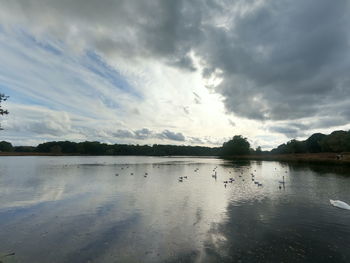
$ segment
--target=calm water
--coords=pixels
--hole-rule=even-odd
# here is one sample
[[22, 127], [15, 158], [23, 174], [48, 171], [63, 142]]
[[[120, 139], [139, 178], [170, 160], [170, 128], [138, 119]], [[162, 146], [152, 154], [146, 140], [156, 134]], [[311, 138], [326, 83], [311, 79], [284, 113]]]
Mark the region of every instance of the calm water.
[[[350, 211], [338, 209], [330, 205], [329, 199], [338, 199], [350, 203], [350, 171], [343, 167], [309, 166], [292, 166], [277, 162], [230, 162], [217, 159], [201, 158], [110, 157], [0, 157], [0, 261], [5, 262], [350, 262]], [[231, 177], [235, 179], [234, 183], [223, 184]], [[254, 184], [251, 173], [262, 186]], [[181, 182], [177, 179], [181, 176], [188, 176]], [[279, 183], [285, 176], [285, 186]], [[214, 168], [218, 179], [212, 177]]]

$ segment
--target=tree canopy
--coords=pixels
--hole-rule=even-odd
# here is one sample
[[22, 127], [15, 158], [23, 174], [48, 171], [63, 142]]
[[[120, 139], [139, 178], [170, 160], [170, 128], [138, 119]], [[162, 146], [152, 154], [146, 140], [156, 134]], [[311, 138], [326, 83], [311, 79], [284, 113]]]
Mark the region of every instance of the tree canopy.
[[222, 147], [222, 154], [223, 156], [238, 155], [246, 155], [250, 153], [250, 144], [247, 139], [248, 138], [245, 138], [240, 135], [236, 135], [230, 140], [224, 143]]
[[314, 134], [304, 141], [299, 141], [294, 139], [284, 144], [280, 145], [276, 148], [271, 151], [272, 154], [277, 154], [300, 153], [311, 153], [332, 152], [336, 153], [345, 152], [350, 152], [350, 131], [335, 131], [328, 135], [317, 133]]

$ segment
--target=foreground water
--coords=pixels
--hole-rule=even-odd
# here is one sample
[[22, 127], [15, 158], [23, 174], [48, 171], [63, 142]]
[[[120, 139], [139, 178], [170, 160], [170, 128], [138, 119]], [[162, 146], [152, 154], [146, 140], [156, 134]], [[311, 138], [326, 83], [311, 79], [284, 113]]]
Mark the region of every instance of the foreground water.
[[[350, 171], [343, 167], [309, 166], [291, 166], [277, 162], [230, 162], [218, 159], [200, 158], [111, 157], [0, 157], [0, 262], [350, 262], [350, 211], [338, 209], [330, 205], [329, 199], [338, 199], [350, 203]], [[230, 178], [235, 180], [225, 186], [223, 182]], [[179, 177], [188, 176], [181, 183]], [[217, 178], [211, 176], [216, 172]], [[253, 183], [258, 181], [262, 186]]]

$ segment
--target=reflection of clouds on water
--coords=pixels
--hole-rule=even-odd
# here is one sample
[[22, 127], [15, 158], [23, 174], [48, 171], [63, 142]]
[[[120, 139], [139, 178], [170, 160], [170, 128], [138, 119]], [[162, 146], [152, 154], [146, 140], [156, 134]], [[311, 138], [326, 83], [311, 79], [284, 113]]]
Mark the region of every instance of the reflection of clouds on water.
[[[237, 262], [243, 260], [247, 262], [348, 262], [350, 254], [347, 248], [349, 237], [349, 224], [344, 216], [325, 214], [321, 207], [309, 207], [298, 204], [293, 204], [275, 203], [275, 207], [271, 207], [268, 201], [251, 203], [242, 206], [229, 205], [227, 210], [228, 216], [228, 220], [212, 226], [206, 244], [206, 252], [209, 258], [214, 262]], [[212, 237], [220, 237], [218, 241]]]
[[[289, 167], [276, 162], [253, 162], [230, 165], [230, 162], [215, 159], [139, 157], [82, 157], [36, 158], [20, 159], [15, 157], [0, 161], [0, 251], [15, 251], [19, 261], [51, 262], [56, 260], [65, 262], [88, 261], [97, 262], [130, 261], [157, 262], [174, 262], [183, 261], [196, 262], [211, 261], [216, 262], [238, 260], [243, 256], [254, 262], [257, 254], [273, 260], [272, 252], [276, 254], [274, 248], [291, 250], [290, 246], [302, 255], [313, 255], [308, 245], [303, 243], [303, 237], [314, 243], [316, 247], [323, 249], [324, 241], [332, 227], [341, 239], [330, 236], [331, 245], [338, 245], [338, 240], [347, 244], [348, 238], [343, 235], [345, 229], [349, 232], [349, 225], [341, 213], [337, 211], [338, 220], [333, 215], [334, 211], [320, 201], [331, 191], [338, 191], [344, 196], [349, 185], [347, 178], [333, 175], [321, 176], [307, 168]], [[285, 190], [278, 190], [278, 179], [287, 170]], [[249, 180], [252, 172], [255, 178], [263, 183], [265, 187], [258, 187]], [[237, 181], [224, 188], [223, 181], [233, 176]], [[178, 176], [189, 176], [182, 184], [178, 182]], [[330, 253], [335, 258], [341, 260], [333, 247]], [[217, 181], [211, 176], [216, 165]], [[309, 196], [310, 189], [314, 189], [314, 194]], [[145, 171], [149, 177], [144, 178]]]

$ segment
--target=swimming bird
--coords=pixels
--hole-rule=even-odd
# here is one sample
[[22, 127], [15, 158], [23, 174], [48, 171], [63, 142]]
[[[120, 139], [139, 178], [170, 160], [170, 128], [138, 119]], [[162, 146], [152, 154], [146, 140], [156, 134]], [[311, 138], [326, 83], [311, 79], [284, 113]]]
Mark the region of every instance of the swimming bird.
[[343, 209], [350, 210], [350, 205], [342, 201], [338, 200], [330, 200], [330, 202], [333, 206]]
[[119, 176], [118, 172], [117, 174], [116, 172], [115, 176]]

